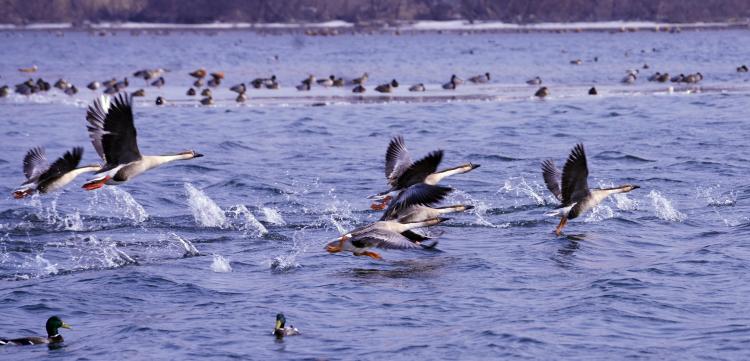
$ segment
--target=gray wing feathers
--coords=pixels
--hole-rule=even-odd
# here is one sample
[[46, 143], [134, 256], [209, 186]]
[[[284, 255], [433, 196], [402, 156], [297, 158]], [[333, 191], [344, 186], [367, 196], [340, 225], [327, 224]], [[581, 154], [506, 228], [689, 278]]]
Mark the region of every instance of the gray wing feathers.
[[25, 177], [29, 180], [35, 179], [45, 172], [49, 167], [48, 161], [46, 157], [45, 151], [43, 147], [36, 147], [29, 150], [25, 156], [23, 160], [23, 170]]
[[543, 178], [546, 185], [549, 191], [560, 201], [562, 201], [562, 194], [560, 185], [561, 175], [560, 171], [555, 165], [553, 161], [549, 160], [545, 160], [542, 164]]
[[87, 129], [94, 148], [101, 159], [107, 162], [102, 142], [102, 137], [107, 133], [104, 129], [104, 125], [110, 106], [110, 98], [103, 95], [99, 98], [95, 100], [93, 104], [88, 108], [86, 118], [88, 122]]
[[385, 230], [377, 229], [373, 229], [359, 237], [358, 241], [366, 242], [372, 246], [384, 249], [417, 249], [422, 247], [412, 242], [407, 238], [401, 234]]
[[396, 136], [390, 142], [386, 153], [385, 164], [385, 174], [390, 185], [394, 186], [398, 178], [411, 166], [412, 162], [410, 155], [405, 145], [405, 142], [402, 136]]

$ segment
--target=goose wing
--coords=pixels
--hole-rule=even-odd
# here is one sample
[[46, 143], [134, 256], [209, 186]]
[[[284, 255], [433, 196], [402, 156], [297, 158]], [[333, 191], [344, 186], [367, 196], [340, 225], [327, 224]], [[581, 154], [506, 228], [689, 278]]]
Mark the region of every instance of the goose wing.
[[42, 174], [49, 169], [49, 165], [46, 156], [45, 151], [43, 147], [34, 147], [28, 151], [24, 157], [23, 162], [23, 172], [28, 181], [37, 178]]
[[351, 240], [352, 244], [356, 246], [375, 247], [386, 249], [417, 249], [422, 247], [414, 243], [401, 234], [375, 227], [373, 228], [364, 233], [358, 235], [354, 235]]
[[587, 182], [588, 173], [587, 162], [583, 144], [577, 144], [571, 152], [563, 168], [562, 177], [562, 186], [561, 190], [562, 196], [562, 205], [568, 205], [578, 202], [589, 194], [589, 188]]
[[395, 200], [391, 202], [381, 218], [381, 220], [390, 220], [399, 218], [408, 209], [415, 206], [428, 206], [440, 201], [452, 191], [452, 188], [438, 185], [428, 185], [423, 183], [419, 183], [409, 187], [400, 193]]
[[562, 195], [561, 188], [560, 184], [561, 174], [559, 170], [555, 165], [553, 161], [549, 160], [545, 160], [542, 164], [543, 179], [548, 189], [558, 200], [562, 201]]
[[110, 166], [130, 163], [142, 159], [138, 148], [132, 110], [132, 99], [127, 93], [121, 93], [112, 100], [105, 96], [99, 97], [87, 110], [88, 131], [93, 145], [100, 157]]
[[83, 147], [74, 147], [72, 150], [68, 151], [62, 156], [53, 162], [49, 169], [40, 176], [40, 181], [48, 180], [59, 177], [75, 169], [79, 165], [83, 152]]
[[396, 181], [395, 189], [404, 189], [412, 185], [423, 182], [425, 178], [431, 174], [436, 172], [439, 165], [442, 160], [443, 154], [443, 150], [438, 150], [430, 153], [426, 156], [410, 165]]
[[385, 174], [390, 185], [395, 185], [399, 177], [413, 164], [409, 153], [405, 145], [403, 137], [399, 135], [395, 137], [390, 141], [385, 158]]

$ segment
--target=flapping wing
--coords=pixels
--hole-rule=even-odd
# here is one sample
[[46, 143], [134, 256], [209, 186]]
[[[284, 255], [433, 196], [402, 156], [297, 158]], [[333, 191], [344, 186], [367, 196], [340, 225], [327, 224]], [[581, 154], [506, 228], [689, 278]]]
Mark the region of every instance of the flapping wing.
[[412, 163], [410, 155], [405, 145], [403, 137], [399, 135], [393, 138], [390, 142], [386, 153], [385, 162], [385, 174], [389, 184], [393, 186], [397, 181], [397, 180], [409, 167]]
[[555, 165], [553, 161], [549, 160], [544, 160], [542, 164], [543, 179], [548, 189], [558, 200], [562, 201], [562, 196], [560, 182], [561, 177], [561, 173]]
[[438, 185], [429, 185], [422, 183], [418, 183], [404, 190], [398, 195], [396, 199], [391, 202], [381, 218], [381, 220], [389, 220], [399, 218], [401, 214], [410, 207], [422, 205], [428, 206], [439, 202], [452, 191], [452, 188]]
[[586, 155], [582, 144], [577, 144], [571, 152], [563, 168], [562, 177], [562, 205], [568, 205], [579, 201], [589, 194], [589, 188], [587, 182], [588, 173]]
[[67, 151], [64, 155], [56, 160], [49, 168], [49, 169], [40, 176], [41, 181], [61, 176], [75, 169], [79, 165], [83, 152], [83, 147], [74, 147], [71, 151]]
[[129, 163], [142, 158], [137, 145], [136, 130], [134, 126], [131, 97], [125, 93], [121, 93], [115, 97], [112, 103], [108, 97], [104, 96], [97, 99], [87, 112], [88, 130], [92, 143], [100, 156], [109, 165], [116, 165]]
[[443, 150], [438, 150], [428, 154], [428, 155], [412, 164], [406, 169], [402, 175], [397, 178], [395, 189], [404, 189], [412, 185], [422, 182], [429, 175], [436, 172], [437, 168], [442, 160], [443, 154]]
[[378, 229], [373, 229], [368, 232], [358, 236], [356, 236], [350, 241], [355, 245], [363, 245], [385, 249], [417, 249], [421, 247], [399, 233]]
[[46, 157], [45, 151], [43, 147], [36, 147], [29, 150], [25, 156], [23, 160], [23, 170], [25, 177], [29, 180], [36, 178], [45, 172], [49, 167], [48, 161]]

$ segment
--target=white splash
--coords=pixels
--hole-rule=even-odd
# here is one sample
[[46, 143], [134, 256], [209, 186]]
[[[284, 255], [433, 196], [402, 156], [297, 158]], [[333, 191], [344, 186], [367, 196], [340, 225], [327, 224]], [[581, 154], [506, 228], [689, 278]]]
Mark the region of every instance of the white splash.
[[459, 190], [454, 190], [451, 195], [450, 199], [450, 203], [470, 205], [474, 206], [474, 209], [467, 212], [474, 214], [476, 218], [475, 223], [477, 225], [495, 228], [507, 228], [511, 224], [495, 225], [486, 219], [486, 214], [490, 207], [487, 203], [476, 199], [466, 192]]
[[213, 261], [211, 265], [211, 270], [214, 272], [221, 273], [225, 273], [233, 271], [229, 263], [225, 258], [220, 255], [214, 253], [213, 257]]
[[653, 190], [647, 195], [652, 201], [652, 205], [654, 208], [656, 216], [660, 219], [670, 221], [679, 222], [683, 221], [688, 217], [683, 213], [674, 208], [670, 200], [663, 196], [657, 190]]
[[266, 207], [262, 207], [262, 211], [264, 215], [266, 222], [276, 225], [281, 226], [286, 225], [286, 221], [283, 218], [278, 210], [271, 208]]
[[292, 245], [289, 253], [277, 256], [272, 258], [269, 263], [270, 268], [275, 271], [283, 272], [295, 269], [302, 266], [297, 262], [297, 258], [306, 251], [310, 244], [301, 240], [306, 239], [307, 230], [306, 227], [302, 227], [294, 232], [292, 236]]
[[191, 183], [184, 183], [184, 187], [188, 198], [188, 203], [196, 223], [201, 226], [206, 227], [213, 227], [224, 228], [228, 225], [226, 217], [223, 210], [210, 198], [202, 191], [196, 188]]
[[105, 186], [100, 193], [113, 198], [113, 199], [117, 206], [111, 207], [106, 207], [109, 209], [119, 213], [119, 216], [130, 219], [137, 224], [143, 222], [148, 219], [148, 215], [144, 208], [126, 191], [116, 186]]
[[613, 218], [615, 215], [614, 210], [610, 207], [606, 205], [599, 204], [590, 211], [584, 221], [585, 222], [596, 222], [607, 219]]
[[696, 198], [701, 198], [705, 199], [708, 205], [715, 207], [730, 206], [734, 206], [736, 203], [738, 195], [736, 191], [732, 190], [728, 192], [722, 194], [718, 194], [720, 186], [716, 185], [717, 186], [701, 187], [696, 188]]
[[245, 234], [251, 233], [257, 237], [261, 237], [269, 233], [264, 225], [257, 220], [250, 210], [249, 211], [245, 205], [236, 205], [229, 209], [228, 213], [237, 221], [234, 225], [238, 230], [245, 232]]
[[188, 240], [184, 239], [175, 233], [171, 233], [170, 235], [172, 239], [174, 239], [185, 251], [184, 256], [195, 256], [199, 255], [199, 252], [195, 246]]
[[37, 254], [34, 260], [36, 267], [43, 275], [53, 275], [58, 273], [58, 269], [57, 264], [53, 264], [48, 260], [44, 258], [41, 254]]
[[544, 205], [548, 203], [543, 196], [539, 194], [539, 190], [532, 186], [526, 182], [525, 178], [521, 177], [520, 178], [515, 186], [513, 183], [513, 178], [506, 180], [500, 190], [506, 193], [514, 192], [516, 196], [524, 196], [532, 200], [538, 205]]
[[62, 220], [65, 230], [72, 231], [85, 231], [83, 221], [79, 212], [77, 210], [76, 212], [66, 215]]
[[629, 211], [633, 211], [638, 210], [639, 206], [639, 202], [635, 200], [631, 199], [625, 194], [613, 194], [612, 198], [616, 206], [620, 210]]

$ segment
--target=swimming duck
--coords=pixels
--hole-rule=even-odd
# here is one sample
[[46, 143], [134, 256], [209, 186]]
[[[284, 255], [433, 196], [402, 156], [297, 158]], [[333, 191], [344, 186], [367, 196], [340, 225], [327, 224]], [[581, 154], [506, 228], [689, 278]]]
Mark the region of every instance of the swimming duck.
[[160, 88], [165, 85], [165, 80], [163, 77], [159, 77], [159, 78], [152, 82], [151, 85], [152, 86], [156, 86], [154, 87]]
[[595, 87], [591, 87], [588, 92], [588, 95], [598, 95], [598, 92], [596, 88]]
[[658, 80], [660, 76], [661, 78], [661, 74], [660, 72], [656, 72], [647, 78], [648, 81], [657, 81], [657, 78]]
[[458, 79], [456, 75], [454, 75], [456, 74], [452, 75], [450, 81], [442, 86], [442, 88], [448, 90], [452, 90], [456, 89], [457, 85], [459, 84], [457, 80]]
[[250, 83], [254, 88], [259, 89], [264, 85], [267, 79], [263, 78], [255, 78], [255, 79], [250, 82]]
[[355, 93], [362, 93], [366, 92], [366, 88], [362, 85], [358, 85], [352, 89], [352, 92]]
[[315, 77], [311, 74], [309, 77], [301, 81], [301, 84], [296, 87], [298, 91], [309, 91], [311, 88], [312, 84], [316, 83], [315, 82]]
[[202, 79], [198, 79], [194, 81], [193, 86], [197, 88], [199, 88], [203, 87], [204, 84]]
[[239, 94], [241, 94], [245, 93], [247, 89], [244, 83], [241, 83], [237, 85], [231, 87], [230, 90]]
[[424, 84], [422, 83], [418, 83], [420, 84], [416, 84], [410, 87], [409, 90], [411, 92], [423, 92], [426, 90]]
[[385, 249], [421, 249], [420, 242], [413, 242], [401, 233], [412, 229], [433, 226], [448, 220], [447, 218], [434, 218], [415, 222], [402, 223], [394, 220], [388, 221], [378, 221], [353, 230], [347, 233], [327, 244], [326, 251], [330, 253], [337, 253], [345, 251], [351, 252], [356, 256], [367, 256], [377, 260], [383, 259], [378, 253], [368, 250], [374, 247]]
[[364, 86], [367, 81], [369, 78], [369, 76], [367, 72], [365, 72], [361, 77], [353, 79], [351, 82], [351, 83], [356, 85], [360, 85]]
[[281, 313], [276, 314], [276, 320], [274, 329], [273, 334], [276, 338], [280, 339], [286, 336], [292, 336], [300, 334], [299, 330], [293, 326], [286, 327], [285, 324], [286, 320], [284, 315]]
[[224, 72], [214, 72], [210, 74], [213, 79], [218, 80], [223, 80], [224, 78]]
[[139, 89], [131, 93], [131, 97], [144, 97], [145, 95], [145, 90], [143, 89]]
[[4, 84], [1, 88], [0, 86], [0, 98], [5, 97], [7, 97], [9, 94], [10, 96], [10, 90], [9, 86], [5, 85]]
[[277, 81], [277, 77], [274, 75], [272, 75], [271, 78], [267, 79], [266, 80], [264, 83], [267, 89], [278, 89], [279, 87], [279, 82]]
[[320, 79], [317, 80], [317, 84], [324, 87], [328, 87], [332, 86], [335, 80], [335, 76], [334, 75], [330, 75], [328, 78]]
[[236, 100], [237, 103], [243, 103], [248, 99], [244, 92], [243, 93], [239, 93], [235, 100]]
[[166, 103], [165, 99], [161, 96], [158, 96], [155, 101], [155, 104], [159, 106], [163, 105], [167, 104]]
[[685, 77], [684, 74], [680, 74], [676, 76], [675, 76], [670, 79], [671, 82], [681, 82], [683, 81]]
[[636, 75], [632, 73], [628, 73], [621, 81], [621, 83], [626, 84], [631, 84], [635, 83], [636, 79], [637, 79]]
[[204, 156], [192, 150], [170, 155], [149, 156], [141, 154], [138, 148], [134, 123], [131, 97], [121, 92], [114, 100], [107, 96], [100, 96], [88, 109], [86, 117], [88, 124], [87, 128], [94, 147], [101, 158], [105, 163], [104, 167], [97, 173], [97, 177], [84, 184], [83, 189], [92, 190], [100, 188], [105, 184], [114, 185], [129, 181], [144, 172], [170, 162], [197, 158]]
[[590, 189], [587, 182], [588, 174], [587, 162], [583, 144], [577, 144], [571, 152], [563, 168], [562, 173], [558, 170], [552, 160], [545, 160], [542, 164], [542, 172], [546, 186], [561, 203], [557, 210], [547, 215], [560, 216], [561, 220], [555, 231], [556, 235], [560, 235], [563, 228], [569, 220], [573, 219], [592, 209], [612, 194], [629, 192], [640, 187], [636, 185], [626, 184], [618, 187]]
[[343, 78], [340, 77], [336, 79], [333, 79], [333, 86], [336, 87], [342, 87], [344, 86], [344, 82]]
[[656, 78], [656, 81], [661, 82], [659, 83], [664, 83], [670, 80], [670, 78], [669, 73], [664, 73], [662, 74]]
[[20, 68], [18, 70], [19, 72], [26, 73], [33, 73], [37, 71], [38, 69], [39, 68], [35, 65], [30, 66], [32, 67]]
[[750, 70], [747, 65], [740, 65], [742, 66], [737, 67], [736, 71], [739, 72], [748, 72]]
[[375, 90], [381, 93], [388, 93], [392, 92], [393, 89], [399, 87], [399, 83], [395, 80], [397, 79], [391, 79], [393, 80], [389, 83], [381, 84], [376, 87]]
[[212, 105], [214, 104], [212, 96], [208, 96], [200, 100], [200, 103], [205, 106]]
[[87, 86], [88, 89], [93, 90], [97, 90], [101, 85], [98, 81], [91, 81]]
[[47, 344], [60, 343], [64, 341], [62, 336], [59, 333], [59, 329], [62, 328], [71, 329], [71, 326], [64, 322], [57, 316], [52, 316], [47, 320], [46, 325], [47, 337], [33, 336], [14, 339], [8, 339], [0, 338], [0, 345], [32, 345]]
[[201, 96], [208, 97], [212, 96], [212, 93], [210, 89], [209, 88], [205, 88], [201, 93]]
[[534, 96], [541, 98], [543, 98], [550, 95], [550, 90], [549, 92], [548, 88], [543, 86], [544, 87], [539, 88], [535, 93]]
[[200, 79], [204, 78], [207, 74], [206, 70], [203, 68], [201, 68], [199, 69], [189, 73], [190, 76], [195, 78]]
[[186, 93], [186, 95], [190, 96], [194, 96], [196, 95], [196, 91], [195, 89], [191, 87], [191, 89], [190, 87]]
[[59, 80], [55, 82], [54, 87], [64, 91], [66, 89], [70, 87], [71, 85], [70, 83], [65, 80], [61, 78]]
[[13, 192], [14, 198], [18, 199], [23, 198], [37, 192], [43, 194], [59, 190], [71, 182], [79, 175], [88, 172], [96, 172], [102, 169], [100, 165], [90, 165], [78, 168], [83, 152], [83, 148], [76, 147], [69, 151], [49, 165], [46, 156], [44, 148], [40, 147], [36, 147], [29, 150], [25, 156], [23, 162], [23, 170], [26, 180], [21, 186]]
[[688, 74], [690, 75], [684, 77], [682, 81], [686, 83], [697, 83], [703, 80], [703, 75], [699, 72], [694, 74]]
[[45, 81], [41, 78], [39, 78], [36, 83], [37, 87], [42, 91], [49, 91], [51, 88], [51, 84]]
[[114, 86], [115, 82], [116, 84], [117, 82], [116, 78], [112, 78], [112, 79], [104, 81], [103, 81], [101, 85], [106, 88], [108, 88]]
[[542, 80], [539, 76], [535, 76], [537, 77], [528, 80], [525, 82], [529, 85], [538, 85], [542, 84]]
[[403, 137], [399, 135], [392, 138], [387, 149], [385, 157], [385, 174], [387, 181], [390, 186], [390, 190], [368, 197], [380, 201], [379, 204], [375, 203], [370, 207], [375, 210], [382, 210], [393, 197], [391, 193], [396, 192], [400, 192], [416, 184], [422, 183], [432, 186], [436, 185], [444, 178], [453, 175], [466, 173], [479, 167], [481, 165], [469, 163], [455, 167], [437, 171], [437, 168], [442, 160], [443, 154], [442, 150], [433, 151], [423, 158], [415, 162], [411, 162], [411, 157], [406, 147]]
[[221, 78], [212, 78], [207, 82], [207, 86], [213, 88], [215, 88], [221, 85]]
[[474, 76], [469, 78], [469, 81], [476, 84], [486, 83], [490, 81], [490, 74], [488, 71], [486, 74]]
[[64, 93], [70, 96], [77, 94], [78, 90], [74, 85], [71, 85], [70, 87], [64, 90]]
[[570, 64], [575, 65], [580, 65], [582, 64], [582, 60], [580, 59], [574, 59], [576, 60], [572, 60], [571, 59]]

